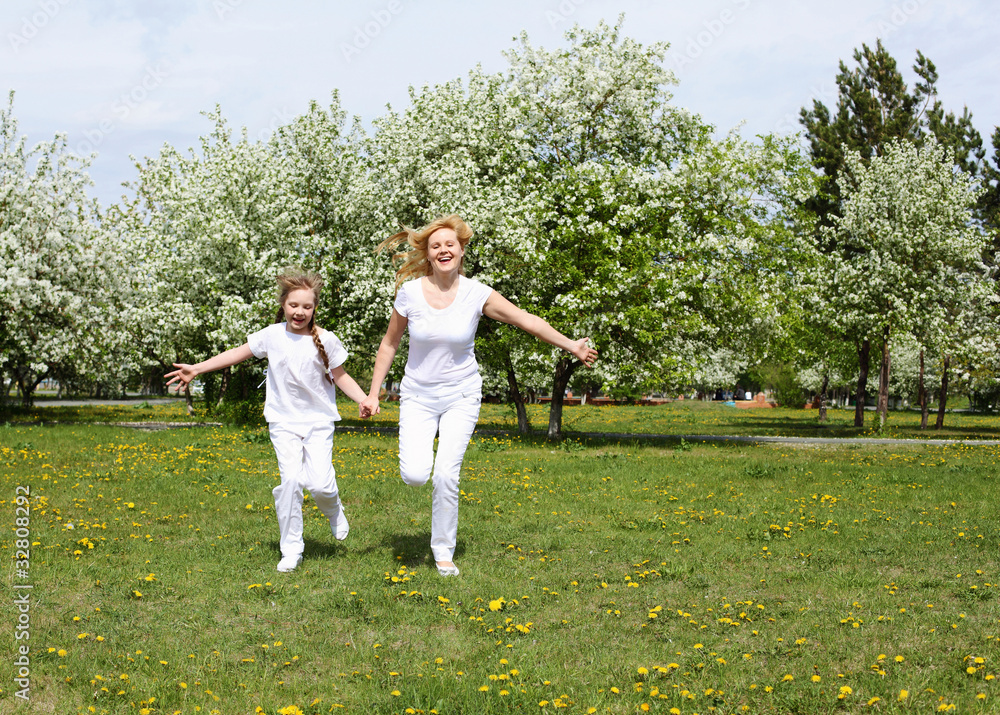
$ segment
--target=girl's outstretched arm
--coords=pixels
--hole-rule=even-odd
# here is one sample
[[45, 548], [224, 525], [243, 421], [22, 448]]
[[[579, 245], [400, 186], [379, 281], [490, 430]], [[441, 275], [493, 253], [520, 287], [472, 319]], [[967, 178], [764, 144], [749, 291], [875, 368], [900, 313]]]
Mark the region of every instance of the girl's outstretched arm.
[[368, 409], [370, 415], [376, 414], [380, 411], [379, 406], [379, 390], [388, 373], [397, 352], [399, 343], [408, 324], [408, 319], [393, 309], [387, 331], [380, 344], [376, 356], [370, 391], [361, 406], [362, 410]]
[[483, 314], [490, 318], [513, 325], [546, 342], [562, 349], [572, 354], [588, 367], [592, 365], [598, 354], [596, 350], [588, 346], [589, 336], [574, 341], [559, 332], [543, 319], [519, 308], [494, 290], [483, 306]]
[[331, 369], [330, 373], [336, 386], [342, 390], [346, 395], [359, 404], [360, 417], [365, 418], [371, 416], [370, 411], [366, 410], [363, 404], [366, 395], [362, 389], [352, 377], [346, 371], [342, 365]]
[[178, 391], [189, 384], [198, 375], [222, 369], [239, 363], [252, 357], [253, 355], [248, 344], [226, 351], [195, 365], [174, 363], [173, 366], [178, 369], [166, 374], [165, 377], [170, 378], [166, 386], [176, 383]]

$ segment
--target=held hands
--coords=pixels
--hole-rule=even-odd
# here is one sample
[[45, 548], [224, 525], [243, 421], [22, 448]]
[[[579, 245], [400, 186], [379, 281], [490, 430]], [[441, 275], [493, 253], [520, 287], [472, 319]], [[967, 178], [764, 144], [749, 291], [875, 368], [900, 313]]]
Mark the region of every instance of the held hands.
[[599, 354], [596, 350], [588, 346], [589, 337], [586, 337], [573, 342], [570, 352], [588, 367], [591, 367]]
[[369, 395], [359, 404], [359, 414], [362, 419], [366, 419], [380, 413], [380, 407], [378, 397]]

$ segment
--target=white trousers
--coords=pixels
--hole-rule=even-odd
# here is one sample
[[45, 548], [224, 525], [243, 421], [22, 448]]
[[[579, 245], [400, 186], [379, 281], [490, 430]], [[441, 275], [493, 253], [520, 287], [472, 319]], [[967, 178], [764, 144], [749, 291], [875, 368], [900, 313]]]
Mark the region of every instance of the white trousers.
[[[459, 478], [464, 455], [478, 419], [482, 394], [478, 389], [441, 397], [429, 397], [417, 395], [403, 395], [400, 400], [399, 441], [400, 473], [404, 483], [413, 486], [423, 486], [433, 473], [431, 548], [435, 561], [452, 561], [457, 539], [459, 496]], [[434, 452], [435, 433], [439, 436], [436, 457]]]
[[272, 490], [280, 535], [280, 548], [282, 557], [300, 555], [304, 549], [302, 507], [304, 490], [308, 490], [320, 511], [335, 525], [340, 515], [341, 505], [335, 473], [332, 463], [332, 451], [334, 427], [332, 423], [269, 423], [269, 432], [278, 461], [281, 483]]

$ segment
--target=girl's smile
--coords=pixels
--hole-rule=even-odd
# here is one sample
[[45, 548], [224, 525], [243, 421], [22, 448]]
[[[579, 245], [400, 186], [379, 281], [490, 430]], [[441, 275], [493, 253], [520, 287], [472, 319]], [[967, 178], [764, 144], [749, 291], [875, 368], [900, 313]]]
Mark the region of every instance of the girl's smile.
[[297, 334], [309, 334], [311, 330], [315, 308], [315, 296], [312, 290], [306, 289], [297, 289], [290, 292], [283, 303], [283, 307], [288, 331]]

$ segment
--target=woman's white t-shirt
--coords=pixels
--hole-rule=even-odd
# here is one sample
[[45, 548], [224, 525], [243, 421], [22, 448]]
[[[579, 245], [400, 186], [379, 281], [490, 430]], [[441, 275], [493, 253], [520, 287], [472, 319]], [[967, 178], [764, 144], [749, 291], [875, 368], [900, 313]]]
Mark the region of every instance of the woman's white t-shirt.
[[467, 389], [472, 381], [477, 381], [476, 390], [482, 385], [474, 352], [475, 336], [484, 305], [494, 289], [460, 275], [458, 290], [452, 303], [446, 308], [438, 310], [428, 304], [422, 289], [422, 279], [407, 281], [399, 290], [394, 305], [396, 312], [408, 320], [409, 343], [408, 356], [401, 388], [401, 394], [444, 395], [455, 389]]
[[[268, 359], [268, 365], [264, 417], [267, 422], [311, 423], [337, 421], [341, 419], [336, 406], [336, 387], [324, 377], [325, 367], [311, 334], [300, 335], [286, 330], [287, 323], [276, 323], [248, 336], [247, 343], [255, 357]], [[331, 331], [319, 330], [320, 339], [326, 351], [331, 369], [338, 367], [346, 361], [348, 354], [339, 339]]]

